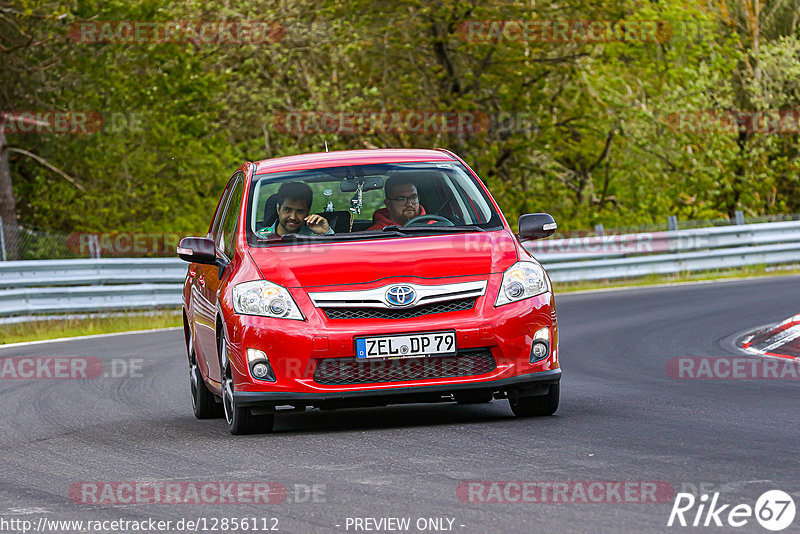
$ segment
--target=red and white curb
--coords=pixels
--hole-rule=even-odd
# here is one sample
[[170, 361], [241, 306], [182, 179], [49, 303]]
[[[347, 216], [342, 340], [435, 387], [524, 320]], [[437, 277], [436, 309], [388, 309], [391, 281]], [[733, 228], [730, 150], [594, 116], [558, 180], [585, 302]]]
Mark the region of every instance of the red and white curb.
[[800, 361], [800, 313], [773, 327], [769, 327], [750, 334], [742, 340], [742, 348], [746, 351], [753, 354], [795, 360]]

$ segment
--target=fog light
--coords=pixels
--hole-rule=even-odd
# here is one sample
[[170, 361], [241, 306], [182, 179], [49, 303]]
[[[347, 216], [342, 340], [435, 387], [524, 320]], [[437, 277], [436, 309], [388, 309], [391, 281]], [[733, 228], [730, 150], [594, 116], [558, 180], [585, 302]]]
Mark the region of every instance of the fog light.
[[266, 364], [262, 363], [257, 363], [252, 369], [254, 377], [261, 379], [265, 378], [269, 373], [269, 369]]
[[248, 348], [246, 352], [251, 373], [254, 378], [267, 381], [275, 381], [275, 377], [268, 359], [266, 353], [260, 350], [252, 348]]
[[547, 357], [549, 352], [549, 344], [545, 341], [539, 340], [535, 340], [532, 346], [530, 360], [531, 363], [541, 360]]

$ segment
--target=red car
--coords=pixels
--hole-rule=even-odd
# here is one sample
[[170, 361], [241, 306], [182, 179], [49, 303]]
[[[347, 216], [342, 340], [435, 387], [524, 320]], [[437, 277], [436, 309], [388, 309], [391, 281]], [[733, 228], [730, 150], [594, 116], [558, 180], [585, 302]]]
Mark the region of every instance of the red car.
[[522, 247], [521, 241], [551, 236], [557, 225], [548, 214], [522, 214], [516, 236], [481, 180], [460, 157], [446, 150], [379, 149], [307, 154], [243, 164], [230, 179], [219, 203], [206, 238], [183, 238], [177, 254], [190, 264], [183, 291], [183, 320], [189, 363], [194, 414], [199, 418], [224, 417], [232, 434], [271, 431], [275, 413], [284, 409], [326, 409], [424, 402], [454, 401], [463, 404], [506, 399], [517, 416], [552, 415], [559, 404], [558, 326], [552, 285], [543, 267]]

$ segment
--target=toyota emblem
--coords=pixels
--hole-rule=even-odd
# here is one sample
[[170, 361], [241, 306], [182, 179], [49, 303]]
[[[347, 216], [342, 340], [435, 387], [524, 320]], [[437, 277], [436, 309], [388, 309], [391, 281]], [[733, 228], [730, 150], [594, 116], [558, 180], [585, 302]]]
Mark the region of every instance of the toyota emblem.
[[411, 286], [403, 285], [397, 285], [389, 288], [386, 292], [386, 300], [390, 305], [398, 307], [407, 306], [411, 305], [416, 300], [416, 292]]

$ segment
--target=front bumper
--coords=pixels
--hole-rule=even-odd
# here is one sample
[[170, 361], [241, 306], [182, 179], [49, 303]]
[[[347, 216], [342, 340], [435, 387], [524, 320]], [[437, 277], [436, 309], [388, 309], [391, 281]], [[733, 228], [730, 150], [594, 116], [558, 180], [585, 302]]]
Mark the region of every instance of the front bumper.
[[[236, 401], [245, 404], [300, 404], [337, 399], [382, 398], [394, 399], [408, 395], [434, 396], [462, 390], [491, 390], [507, 392], [508, 388], [525, 389], [520, 384], [534, 383], [531, 389], [536, 389], [536, 384], [557, 382], [560, 377], [558, 354], [558, 327], [555, 318], [555, 303], [552, 292], [495, 308], [493, 295], [498, 292], [501, 275], [491, 275], [485, 296], [478, 298], [473, 308], [406, 319], [363, 319], [341, 320], [329, 319], [321, 309], [316, 309], [304, 291], [291, 291], [306, 318], [304, 322], [234, 314], [226, 318], [225, 325], [235, 387]], [[456, 332], [458, 353], [476, 351], [492, 354], [493, 367], [478, 372], [395, 380], [372, 380], [328, 382], [315, 380], [315, 373], [323, 362], [356, 361], [355, 338], [361, 336], [377, 336], [439, 330]], [[266, 352], [276, 380], [271, 382], [254, 379], [245, 360], [248, 347]], [[550, 354], [542, 360], [531, 363], [529, 359], [535, 332], [544, 327], [550, 327]]]
[[441, 384], [429, 386], [395, 387], [390, 389], [372, 390], [355, 390], [318, 393], [296, 392], [234, 392], [235, 403], [240, 406], [271, 405], [313, 405], [330, 401], [355, 400], [368, 400], [378, 404], [399, 404], [411, 402], [418, 398], [428, 401], [457, 392], [476, 391], [498, 393], [502, 396], [521, 397], [545, 394], [549, 385], [556, 384], [561, 380], [561, 368], [499, 380], [456, 384]]

